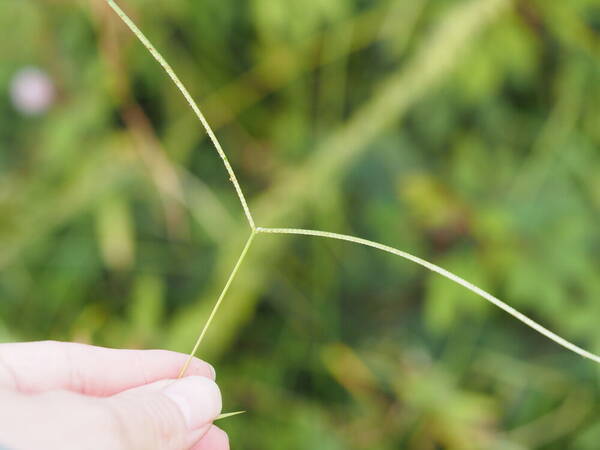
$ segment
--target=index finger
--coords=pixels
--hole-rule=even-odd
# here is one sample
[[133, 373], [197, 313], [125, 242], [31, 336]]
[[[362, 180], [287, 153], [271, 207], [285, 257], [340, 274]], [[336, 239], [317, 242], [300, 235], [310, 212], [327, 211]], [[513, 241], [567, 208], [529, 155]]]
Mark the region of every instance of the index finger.
[[[163, 350], [119, 350], [81, 344], [50, 341], [39, 342], [0, 344], [0, 387], [11, 388], [24, 393], [37, 393], [52, 390], [63, 389], [94, 396], [109, 396], [128, 389], [161, 380], [175, 378], [188, 357], [184, 354]], [[214, 369], [206, 362], [194, 357], [186, 374], [215, 378]]]

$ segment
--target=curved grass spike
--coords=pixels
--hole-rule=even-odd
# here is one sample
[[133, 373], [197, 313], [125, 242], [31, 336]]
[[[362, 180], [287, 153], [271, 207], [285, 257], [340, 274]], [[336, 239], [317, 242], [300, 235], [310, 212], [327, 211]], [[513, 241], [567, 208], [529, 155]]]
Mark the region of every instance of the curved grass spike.
[[236, 192], [245, 214], [247, 220], [252, 230], [256, 228], [253, 218], [248, 206], [244, 195], [236, 176], [221, 145], [209, 124], [199, 108], [185, 87], [171, 67], [136, 25], [113, 0], [107, 0], [109, 5], [143, 44], [162, 67], [182, 94], [189, 105], [198, 118], [223, 162], [227, 172]]
[[[341, 240], [374, 248], [404, 258], [439, 274], [469, 290], [508, 313], [523, 323], [549, 339], [569, 350], [596, 363], [600, 363], [600, 356], [594, 354], [583, 349], [559, 336], [482, 289], [454, 274], [430, 262], [403, 251], [383, 244], [352, 236], [322, 231], [290, 228], [274, 228], [256, 227], [241, 188], [233, 170], [220, 144], [210, 126], [189, 93], [171, 67], [138, 28], [113, 0], [106, 0], [112, 8], [144, 45], [164, 69], [180, 91], [202, 124], [223, 162], [235, 189], [249, 224], [252, 231], [238, 259], [201, 332], [187, 361], [180, 371], [179, 377], [184, 375], [191, 360], [198, 349], [250, 247], [256, 234], [288, 234], [313, 236]], [[235, 414], [227, 413], [219, 417], [228, 417]]]
[[352, 236], [329, 232], [314, 230], [286, 228], [268, 228], [258, 227], [256, 231], [260, 233], [285, 234], [306, 235], [341, 240], [374, 248], [403, 258], [413, 262], [441, 275], [450, 280], [462, 286], [488, 301], [554, 342], [579, 355], [594, 361], [600, 364], [600, 356], [591, 353], [575, 345], [549, 330], [489, 293], [458, 276], [430, 262], [398, 249], [376, 242]]

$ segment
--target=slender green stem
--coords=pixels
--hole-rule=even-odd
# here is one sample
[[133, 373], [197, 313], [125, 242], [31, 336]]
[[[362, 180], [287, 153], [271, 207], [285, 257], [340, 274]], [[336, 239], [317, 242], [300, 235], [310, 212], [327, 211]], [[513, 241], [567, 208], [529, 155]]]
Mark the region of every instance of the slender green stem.
[[251, 233], [231, 273], [214, 306], [197, 340], [184, 365], [179, 372], [178, 378], [181, 378], [187, 370], [192, 359], [196, 353], [204, 337], [216, 314], [224, 298], [242, 263], [257, 233], [255, 228]]
[[489, 293], [458, 276], [432, 263], [411, 254], [389, 246], [372, 241], [352, 236], [329, 232], [313, 230], [286, 228], [267, 228], [259, 227], [255, 230], [259, 233], [285, 234], [306, 235], [328, 238], [346, 241], [378, 249], [401, 257], [411, 261], [443, 276], [473, 292], [511, 315], [520, 321], [551, 340], [581, 356], [600, 363], [600, 356], [591, 353], [566, 340], [549, 330]]
[[172, 68], [146, 37], [143, 33], [135, 24], [113, 0], [107, 0], [109, 5], [143, 44], [162, 67], [183, 95], [185, 99], [194, 112], [201, 123], [222, 160], [231, 181], [234, 187], [251, 229], [255, 230], [255, 224], [244, 195], [236, 176], [221, 145], [205, 117], [196, 103], [184, 85], [180, 80]]

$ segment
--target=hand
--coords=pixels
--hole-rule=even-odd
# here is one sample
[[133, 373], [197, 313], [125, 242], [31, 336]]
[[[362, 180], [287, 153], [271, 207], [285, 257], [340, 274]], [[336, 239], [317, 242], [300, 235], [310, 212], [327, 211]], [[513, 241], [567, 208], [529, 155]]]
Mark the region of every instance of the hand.
[[66, 450], [70, 449], [109, 450], [131, 449], [150, 450], [158, 449], [229, 450], [227, 435], [211, 423], [221, 412], [221, 394], [215, 382], [214, 369], [208, 364], [194, 357], [184, 378], [174, 381], [186, 358], [183, 354], [158, 350], [116, 350], [71, 343], [48, 342], [0, 344], [0, 445], [15, 450]]

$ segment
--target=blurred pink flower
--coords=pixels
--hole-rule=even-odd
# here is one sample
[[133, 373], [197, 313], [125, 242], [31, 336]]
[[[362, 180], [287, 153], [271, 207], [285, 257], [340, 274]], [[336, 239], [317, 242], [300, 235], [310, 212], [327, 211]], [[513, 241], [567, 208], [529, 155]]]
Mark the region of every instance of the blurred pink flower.
[[32, 67], [27, 67], [18, 71], [13, 77], [11, 83], [10, 94], [14, 107], [21, 113], [28, 116], [42, 114], [52, 105], [55, 97], [55, 90], [53, 82], [47, 74], [38, 68]]

